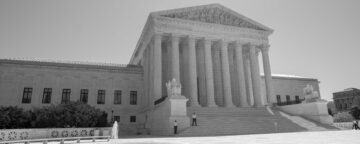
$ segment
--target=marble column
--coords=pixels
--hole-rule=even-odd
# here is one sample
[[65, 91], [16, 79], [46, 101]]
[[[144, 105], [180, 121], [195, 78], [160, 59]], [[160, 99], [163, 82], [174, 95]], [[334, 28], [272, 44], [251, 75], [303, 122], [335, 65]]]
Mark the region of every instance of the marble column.
[[188, 47], [189, 61], [188, 66], [189, 82], [190, 102], [190, 106], [195, 107], [199, 107], [198, 96], [198, 91], [197, 78], [196, 55], [196, 51], [195, 47], [196, 43], [196, 39], [193, 37], [189, 36], [188, 39]]
[[149, 64], [148, 66], [149, 62], [148, 57], [148, 51], [150, 50], [146, 49], [145, 48], [143, 55], [142, 61], [144, 61], [144, 68], [143, 66], [144, 71], [143, 76], [144, 74], [144, 94], [143, 94], [145, 97], [146, 102], [147, 100], [147, 105], [151, 103], [148, 100], [149, 96], [148, 87], [149, 86], [148, 83], [149, 72], [148, 70]]
[[154, 82], [153, 84], [154, 80], [154, 53], [153, 48], [154, 50], [154, 45], [153, 40], [149, 45], [148, 49], [149, 51], [149, 68], [148, 67], [149, 73], [148, 83], [149, 101], [150, 107], [153, 107], [154, 105], [155, 98], [154, 93]]
[[222, 72], [223, 86], [224, 104], [225, 107], [234, 107], [232, 100], [231, 86], [230, 75], [229, 65], [228, 50], [228, 43], [223, 40], [221, 42], [221, 49], [220, 47], [221, 55], [221, 60]]
[[171, 43], [172, 45], [170, 53], [171, 53], [171, 63], [170, 68], [171, 66], [171, 79], [175, 78], [176, 80], [176, 81], [180, 82], [180, 71], [179, 54], [179, 42], [180, 36], [176, 35], [171, 35]]
[[211, 40], [205, 39], [204, 40], [204, 49], [205, 61], [205, 65], [206, 85], [207, 103], [207, 107], [217, 107], [216, 103], [215, 105], [214, 91], [214, 87], [213, 68], [211, 50]]
[[261, 93], [260, 76], [258, 61], [258, 55], [256, 53], [256, 49], [258, 49], [254, 46], [256, 45], [250, 44], [250, 53], [251, 69], [252, 83], [254, 99], [254, 107], [261, 107], [263, 106], [262, 101]]
[[247, 102], [246, 92], [246, 88], [245, 83], [246, 82], [244, 72], [244, 68], [243, 55], [242, 51], [243, 51], [242, 43], [241, 43], [237, 41], [236, 44], [235, 50], [236, 64], [236, 70], [238, 77], [237, 76], [239, 85], [239, 88], [238, 86], [240, 93], [239, 92], [240, 100], [240, 107], [247, 107], [249, 106]]
[[264, 71], [265, 79], [266, 90], [267, 104], [270, 105], [271, 105], [272, 101], [271, 99], [272, 97], [272, 82], [271, 82], [272, 80], [270, 64], [268, 50], [269, 52], [269, 45], [264, 45], [261, 50], [262, 54], [263, 62]]
[[154, 39], [153, 56], [153, 65], [154, 63], [153, 69], [153, 90], [153, 95], [155, 99], [156, 100], [162, 97], [162, 85], [163, 87], [162, 80], [162, 55], [161, 50], [162, 50], [161, 46], [162, 36], [161, 34], [154, 34]]
[[245, 79], [246, 85], [246, 89], [247, 101], [249, 106], [253, 106], [253, 94], [252, 83], [251, 74], [250, 57], [249, 52], [247, 52], [247, 53], [243, 55], [244, 65]]

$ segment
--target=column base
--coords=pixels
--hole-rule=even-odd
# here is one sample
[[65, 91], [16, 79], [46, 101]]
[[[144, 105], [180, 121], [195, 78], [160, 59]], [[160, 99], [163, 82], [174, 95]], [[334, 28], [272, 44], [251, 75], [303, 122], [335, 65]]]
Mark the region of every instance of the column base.
[[197, 108], [202, 107], [200, 104], [192, 103], [191, 102], [190, 107], [194, 107]]
[[247, 106], [240, 106], [237, 108], [249, 108], [253, 106], [245, 105]]
[[239, 108], [244, 107], [252, 107], [247, 103], [243, 104], [239, 103], [241, 104], [237, 107], [241, 107]]
[[236, 108], [236, 106], [234, 105], [226, 105], [223, 107], [230, 108]]
[[260, 108], [265, 107], [264, 105], [254, 106], [256, 105], [252, 106], [252, 107], [256, 108]]
[[220, 107], [214, 103], [215, 104], [209, 104], [205, 107]]

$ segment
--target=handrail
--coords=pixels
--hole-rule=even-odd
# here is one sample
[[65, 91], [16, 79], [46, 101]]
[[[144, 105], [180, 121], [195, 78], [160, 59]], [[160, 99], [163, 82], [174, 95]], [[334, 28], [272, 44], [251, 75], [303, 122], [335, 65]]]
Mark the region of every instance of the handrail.
[[43, 142], [43, 144], [47, 144], [48, 141], [56, 141], [60, 140], [60, 144], [64, 144], [64, 141], [67, 140], [77, 140], [77, 143], [80, 143], [80, 140], [88, 139], [92, 139], [93, 142], [95, 142], [95, 139], [98, 138], [106, 138], [108, 142], [110, 140], [110, 136], [90, 136], [88, 137], [70, 137], [56, 138], [40, 139], [34, 139], [22, 140], [6, 141], [0, 141], [0, 144], [5, 144], [20, 143], [29, 144], [31, 142]]
[[154, 104], [155, 105], [162, 103], [168, 96], [164, 96], [160, 98], [155, 101]]

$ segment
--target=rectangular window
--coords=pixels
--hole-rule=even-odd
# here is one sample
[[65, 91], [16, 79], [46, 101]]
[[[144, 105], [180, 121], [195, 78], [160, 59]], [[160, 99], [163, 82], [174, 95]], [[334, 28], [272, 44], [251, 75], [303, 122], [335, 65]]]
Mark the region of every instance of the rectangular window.
[[42, 103], [47, 104], [51, 103], [52, 88], [44, 88], [43, 95]]
[[80, 102], [87, 103], [88, 101], [88, 89], [81, 89], [80, 92]]
[[299, 96], [295, 96], [295, 100], [297, 104], [298, 103], [300, 102]]
[[61, 104], [66, 104], [70, 102], [70, 96], [71, 90], [69, 89], [63, 89], [62, 93], [62, 97]]
[[130, 105], [136, 105], [137, 103], [137, 91], [130, 91]]
[[278, 105], [279, 104], [281, 103], [281, 96], [280, 95], [276, 95]]
[[121, 90], [115, 90], [114, 93], [114, 104], [121, 104], [121, 100], [122, 92]]
[[23, 91], [23, 94], [22, 103], [31, 103], [32, 90], [34, 89], [27, 87], [25, 87]]
[[120, 122], [120, 116], [114, 116], [114, 121]]
[[105, 90], [98, 90], [97, 104], [105, 104]]
[[132, 123], [136, 122], [136, 116], [130, 116], [130, 122]]
[[290, 103], [290, 96], [288, 95], [286, 95], [286, 102], [289, 103]]

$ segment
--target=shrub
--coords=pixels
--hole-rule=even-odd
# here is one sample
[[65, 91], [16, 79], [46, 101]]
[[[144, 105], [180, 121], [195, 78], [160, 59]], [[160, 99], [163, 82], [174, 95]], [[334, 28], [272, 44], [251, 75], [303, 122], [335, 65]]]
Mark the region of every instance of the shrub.
[[353, 117], [347, 112], [340, 112], [336, 114], [335, 114], [333, 118], [334, 120], [334, 122], [351, 122], [353, 121]]
[[31, 111], [25, 111], [21, 108], [14, 106], [0, 107], [0, 129], [25, 128], [50, 128], [55, 127], [59, 128], [64, 127], [101, 127], [108, 126], [107, 119], [107, 113], [89, 105], [79, 102], [71, 102], [67, 104], [53, 105], [47, 106], [40, 108], [36, 108]]
[[0, 129], [9, 128], [27, 128], [31, 127], [31, 112], [29, 111], [24, 111], [23, 109], [16, 106], [10, 106], [6, 107], [2, 106], [0, 108]]
[[102, 127], [107, 126], [107, 113], [82, 102], [71, 102], [67, 104], [53, 105], [34, 110], [34, 114], [37, 116], [34, 122], [34, 126], [38, 128], [55, 127], [93, 127], [97, 126], [98, 127]]

